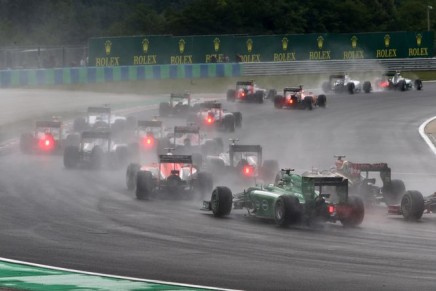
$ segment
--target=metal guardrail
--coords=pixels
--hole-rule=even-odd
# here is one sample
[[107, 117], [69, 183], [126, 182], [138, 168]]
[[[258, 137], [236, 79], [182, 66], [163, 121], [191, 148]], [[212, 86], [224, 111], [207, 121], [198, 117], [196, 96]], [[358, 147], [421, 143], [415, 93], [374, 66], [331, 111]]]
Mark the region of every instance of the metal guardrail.
[[278, 62], [248, 63], [242, 63], [242, 75], [246, 76], [267, 75], [307, 74], [314, 73], [330, 73], [353, 72], [369, 72], [373, 71], [380, 72], [393, 70], [410, 71], [419, 71], [436, 70], [436, 58], [413, 58], [409, 59], [369, 59], [347, 60], [306, 61]]

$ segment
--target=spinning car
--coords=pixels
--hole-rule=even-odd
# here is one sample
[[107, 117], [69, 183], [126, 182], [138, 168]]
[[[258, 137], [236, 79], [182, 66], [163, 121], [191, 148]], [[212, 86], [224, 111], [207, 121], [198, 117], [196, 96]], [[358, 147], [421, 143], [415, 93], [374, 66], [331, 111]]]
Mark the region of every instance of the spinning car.
[[399, 71], [395, 71], [397, 72], [388, 72], [384, 74], [382, 78], [376, 80], [375, 85], [377, 89], [396, 90], [404, 91], [415, 88], [417, 90], [422, 90], [423, 85], [421, 80], [419, 79], [414, 80], [416, 81], [402, 77]]
[[20, 140], [20, 148], [23, 153], [60, 153], [62, 152], [65, 140], [63, 130], [63, 126], [61, 121], [37, 121], [35, 124], [35, 128], [33, 133], [25, 133], [21, 135]]
[[188, 123], [192, 123], [197, 125], [205, 129], [213, 129], [230, 132], [234, 132], [236, 127], [241, 127], [242, 123], [242, 114], [239, 112], [229, 112], [222, 109], [222, 104], [214, 101], [212, 102], [205, 102], [201, 104], [201, 108], [198, 112], [194, 113], [188, 117]]
[[154, 198], [157, 194], [166, 194], [175, 197], [191, 197], [195, 194], [203, 195], [205, 193], [212, 190], [213, 184], [212, 176], [206, 172], [200, 172], [192, 163], [192, 157], [188, 155], [177, 155], [167, 154], [159, 156], [159, 162], [141, 166], [138, 164], [131, 164], [127, 167], [126, 176], [126, 184], [128, 189], [136, 192], [136, 197], [141, 200]]
[[[333, 173], [348, 178], [350, 185], [350, 192], [360, 196], [368, 204], [374, 204], [378, 202], [384, 202], [389, 205], [398, 203], [405, 192], [405, 186], [403, 180], [391, 180], [391, 170], [386, 163], [353, 163], [342, 159], [346, 156], [334, 156], [337, 158], [336, 163], [336, 167], [332, 171]], [[369, 173], [379, 173], [381, 182], [381, 186], [376, 185], [376, 179], [369, 176]]]
[[262, 147], [259, 145], [244, 145], [236, 144], [237, 139], [233, 139], [231, 144], [229, 146], [229, 151], [222, 153], [217, 156], [206, 156], [206, 166], [211, 172], [230, 178], [235, 177], [239, 180], [242, 178], [259, 178], [265, 182], [273, 182], [279, 169], [278, 161], [274, 160], [263, 160], [262, 151]]
[[189, 112], [198, 110], [200, 102], [201, 103], [199, 99], [192, 99], [190, 92], [186, 92], [181, 94], [179, 93], [171, 93], [169, 102], [161, 102], [159, 105], [159, 116], [166, 117], [170, 115], [175, 115], [173, 116], [182, 115], [187, 115]]
[[322, 85], [322, 90], [326, 93], [331, 92], [338, 93], [342, 93], [347, 92], [350, 94], [361, 92], [363, 89], [363, 92], [367, 93], [371, 92], [372, 88], [370, 81], [366, 81], [362, 84], [360, 81], [351, 79], [348, 74], [339, 74], [337, 75], [330, 75], [329, 81], [325, 81]]
[[112, 140], [110, 131], [85, 131], [81, 133], [79, 145], [74, 145], [66, 146], [63, 158], [65, 168], [69, 169], [81, 167], [92, 169], [99, 169], [103, 167], [108, 168], [117, 168], [127, 163], [128, 154], [128, 150], [126, 145], [115, 144]]
[[301, 175], [293, 174], [291, 169], [283, 170], [282, 176], [275, 184], [251, 187], [240, 193], [233, 195], [230, 189], [226, 187], [217, 187], [213, 190], [210, 201], [203, 201], [203, 209], [212, 211], [215, 217], [229, 216], [233, 205], [233, 209], [246, 209], [249, 216], [273, 220], [280, 226], [287, 226], [292, 224], [303, 223], [311, 225], [320, 221], [334, 222], [339, 221], [345, 226], [356, 226], [362, 223], [364, 216], [364, 205], [360, 197], [348, 197], [348, 180], [341, 177], [324, 176], [308, 173]]
[[237, 81], [236, 85], [236, 89], [229, 89], [227, 92], [227, 101], [251, 101], [259, 103], [263, 103], [263, 101], [266, 97], [267, 94], [265, 89], [260, 88], [252, 81]]
[[312, 110], [314, 106], [325, 107], [326, 105], [326, 95], [315, 95], [311, 93], [313, 92], [306, 93], [301, 86], [298, 87], [292, 87], [284, 88], [283, 96], [278, 95], [274, 97], [274, 107], [279, 109], [284, 108], [296, 108], [307, 109]]
[[77, 132], [93, 130], [110, 129], [114, 134], [118, 134], [128, 128], [134, 128], [136, 125], [136, 120], [132, 117], [127, 117], [111, 114], [111, 108], [107, 106], [103, 106], [101, 107], [88, 107], [85, 117], [76, 118], [73, 123], [73, 130]]

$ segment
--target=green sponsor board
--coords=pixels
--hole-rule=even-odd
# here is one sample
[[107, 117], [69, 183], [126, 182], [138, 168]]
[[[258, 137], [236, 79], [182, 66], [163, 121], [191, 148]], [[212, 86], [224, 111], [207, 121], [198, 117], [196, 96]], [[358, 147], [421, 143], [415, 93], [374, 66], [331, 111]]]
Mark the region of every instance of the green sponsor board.
[[434, 53], [434, 36], [432, 32], [375, 32], [377, 33], [315, 34], [265, 35], [258, 36], [242, 35], [175, 36], [164, 35], [160, 36], [140, 36], [109, 38], [93, 38], [89, 40], [89, 65], [94, 66], [122, 66], [158, 64], [184, 64], [220, 62], [278, 62], [304, 60], [333, 60], [366, 59], [433, 57]]

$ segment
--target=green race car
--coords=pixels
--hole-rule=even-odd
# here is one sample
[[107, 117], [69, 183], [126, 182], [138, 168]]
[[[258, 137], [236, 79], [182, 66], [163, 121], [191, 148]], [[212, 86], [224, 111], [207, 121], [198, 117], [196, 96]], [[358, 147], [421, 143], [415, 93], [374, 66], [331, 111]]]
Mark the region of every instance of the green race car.
[[229, 215], [233, 205], [233, 209], [246, 209], [249, 215], [260, 218], [273, 220], [280, 226], [287, 226], [292, 224], [303, 223], [311, 225], [320, 221], [334, 222], [339, 221], [345, 226], [356, 226], [362, 223], [364, 216], [364, 204], [360, 197], [348, 196], [348, 179], [325, 174], [308, 172], [301, 175], [294, 174], [290, 168], [280, 172], [275, 184], [251, 187], [240, 193], [233, 195], [230, 189], [226, 187], [217, 187], [213, 190], [210, 201], [203, 201], [203, 209], [211, 211], [217, 217]]

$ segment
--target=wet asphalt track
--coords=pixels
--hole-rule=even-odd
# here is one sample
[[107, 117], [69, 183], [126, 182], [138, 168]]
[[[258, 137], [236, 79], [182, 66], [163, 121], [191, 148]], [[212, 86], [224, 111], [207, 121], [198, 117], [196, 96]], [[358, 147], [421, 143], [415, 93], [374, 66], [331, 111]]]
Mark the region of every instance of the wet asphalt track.
[[[124, 170], [101, 172], [63, 170], [62, 157], [44, 156], [27, 156], [16, 153], [0, 157], [0, 256], [30, 262], [103, 273], [210, 286], [251, 290], [434, 290], [436, 286], [436, 215], [425, 215], [418, 223], [406, 223], [401, 217], [387, 216], [383, 207], [369, 210], [361, 227], [354, 229], [345, 229], [339, 224], [328, 224], [322, 229], [310, 229], [303, 227], [280, 229], [272, 223], [246, 218], [243, 211], [235, 211], [226, 219], [216, 219], [206, 212], [200, 211], [201, 201], [174, 201], [170, 200], [138, 201], [125, 189]], [[328, 108], [309, 111], [275, 110], [271, 104], [229, 104], [228, 108], [239, 108], [243, 114], [243, 128], [234, 135], [225, 134], [225, 138], [236, 136], [246, 143], [259, 143], [263, 145], [265, 158], [278, 158], [282, 166], [297, 168], [299, 172], [313, 167], [324, 169], [333, 166], [333, 154], [346, 154], [350, 160], [365, 162], [388, 162], [393, 170], [393, 177], [404, 179], [407, 188], [421, 190], [425, 195], [436, 191], [436, 159], [419, 136], [417, 129], [424, 120], [436, 114], [436, 85], [426, 84], [423, 91], [328, 96]], [[140, 115], [151, 116], [156, 112], [149, 111]]]

